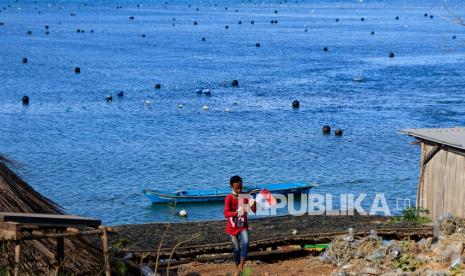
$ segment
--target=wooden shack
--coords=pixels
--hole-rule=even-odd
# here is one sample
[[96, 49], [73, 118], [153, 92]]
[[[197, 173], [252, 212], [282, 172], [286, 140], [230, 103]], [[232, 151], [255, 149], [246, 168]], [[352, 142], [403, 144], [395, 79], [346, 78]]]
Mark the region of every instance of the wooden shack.
[[419, 180], [417, 194], [417, 206], [428, 209], [430, 213], [429, 214], [433, 219], [438, 217], [443, 213], [448, 212], [455, 216], [465, 217], [465, 128], [428, 128], [426, 129], [407, 129], [402, 132], [416, 138], [421, 143], [421, 152]]

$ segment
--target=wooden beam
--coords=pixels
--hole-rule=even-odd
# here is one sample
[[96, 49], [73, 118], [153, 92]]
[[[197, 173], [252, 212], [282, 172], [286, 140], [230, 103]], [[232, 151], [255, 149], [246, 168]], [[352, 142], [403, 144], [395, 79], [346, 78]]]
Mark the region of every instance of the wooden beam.
[[20, 213], [0, 212], [0, 222], [15, 222], [23, 224], [29, 224], [42, 226], [57, 227], [86, 226], [96, 228], [101, 225], [101, 220], [90, 218], [78, 216], [70, 215], [58, 215], [46, 214], [24, 213]]
[[14, 276], [18, 276], [20, 275], [21, 257], [21, 243], [18, 241], [15, 246], [15, 258], [14, 256], [15, 261]]
[[423, 162], [422, 166], [425, 167], [434, 156], [441, 150], [441, 146], [439, 145], [435, 145], [432, 150], [426, 155], [423, 161]]
[[108, 249], [108, 238], [107, 231], [105, 227], [99, 227], [102, 232], [102, 233], [100, 236], [102, 243], [102, 244], [104, 259], [105, 264], [104, 262], [105, 275], [107, 276], [111, 276], [110, 261], [110, 259]]

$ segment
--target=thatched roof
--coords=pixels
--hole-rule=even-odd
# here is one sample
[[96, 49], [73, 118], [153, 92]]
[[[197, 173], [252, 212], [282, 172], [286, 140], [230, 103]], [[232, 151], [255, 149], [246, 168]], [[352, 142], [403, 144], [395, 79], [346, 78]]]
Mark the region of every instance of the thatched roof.
[[[36, 191], [29, 185], [14, 171], [15, 165], [6, 158], [0, 155], [0, 212], [7, 212], [41, 213], [48, 214], [63, 214], [62, 208], [52, 201]], [[97, 274], [102, 271], [103, 265], [103, 260], [100, 247], [86, 238], [81, 237], [65, 238], [65, 251], [64, 270], [66, 274], [82, 275]], [[23, 241], [21, 255], [22, 260], [21, 267], [22, 275], [32, 274], [35, 275], [50, 275], [56, 263], [54, 253], [56, 250], [56, 241], [53, 239], [43, 239], [41, 240], [33, 240]], [[4, 269], [11, 269], [14, 263], [14, 245], [9, 242], [5, 242], [0, 251], [0, 273]]]
[[11, 169], [14, 167], [13, 163], [6, 158], [0, 155], [0, 211], [5, 212], [41, 213], [52, 214], [62, 214], [63, 212], [61, 208], [56, 204], [36, 191]]

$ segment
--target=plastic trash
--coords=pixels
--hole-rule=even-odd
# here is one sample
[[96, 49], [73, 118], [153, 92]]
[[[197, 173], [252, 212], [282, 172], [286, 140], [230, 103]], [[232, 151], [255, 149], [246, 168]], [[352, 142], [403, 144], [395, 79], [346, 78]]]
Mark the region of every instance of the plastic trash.
[[130, 252], [124, 256], [123, 259], [125, 259], [125, 260], [134, 258], [134, 254], [131, 252]]
[[345, 241], [349, 241], [350, 242], [354, 241], [354, 232], [353, 228], [348, 228], [348, 236], [344, 238]]
[[451, 263], [450, 264], [449, 269], [461, 267], [463, 264], [463, 258], [460, 254], [454, 253], [454, 254], [451, 259]]
[[445, 212], [439, 216], [436, 220], [436, 222], [439, 222], [440, 223], [445, 220], [449, 220], [453, 218], [453, 215], [452, 214], [448, 212]]
[[153, 276], [155, 275], [153, 271], [147, 266], [143, 266], [141, 269], [141, 271], [142, 275], [147, 276]]
[[327, 253], [325, 253], [319, 256], [319, 258], [320, 262], [324, 263], [328, 263], [330, 262], [330, 258]]
[[377, 239], [380, 237], [377, 235], [377, 231], [375, 229], [371, 229], [373, 230], [370, 230], [370, 234], [369, 234], [368, 238], [373, 239]]

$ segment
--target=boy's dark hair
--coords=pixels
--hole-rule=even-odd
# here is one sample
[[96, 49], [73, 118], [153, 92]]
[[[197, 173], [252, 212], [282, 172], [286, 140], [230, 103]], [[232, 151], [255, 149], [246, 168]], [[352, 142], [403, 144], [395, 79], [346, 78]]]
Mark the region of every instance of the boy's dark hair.
[[231, 177], [230, 180], [230, 184], [232, 187], [233, 183], [241, 183], [242, 185], [242, 178], [240, 176], [236, 175], [235, 175]]

